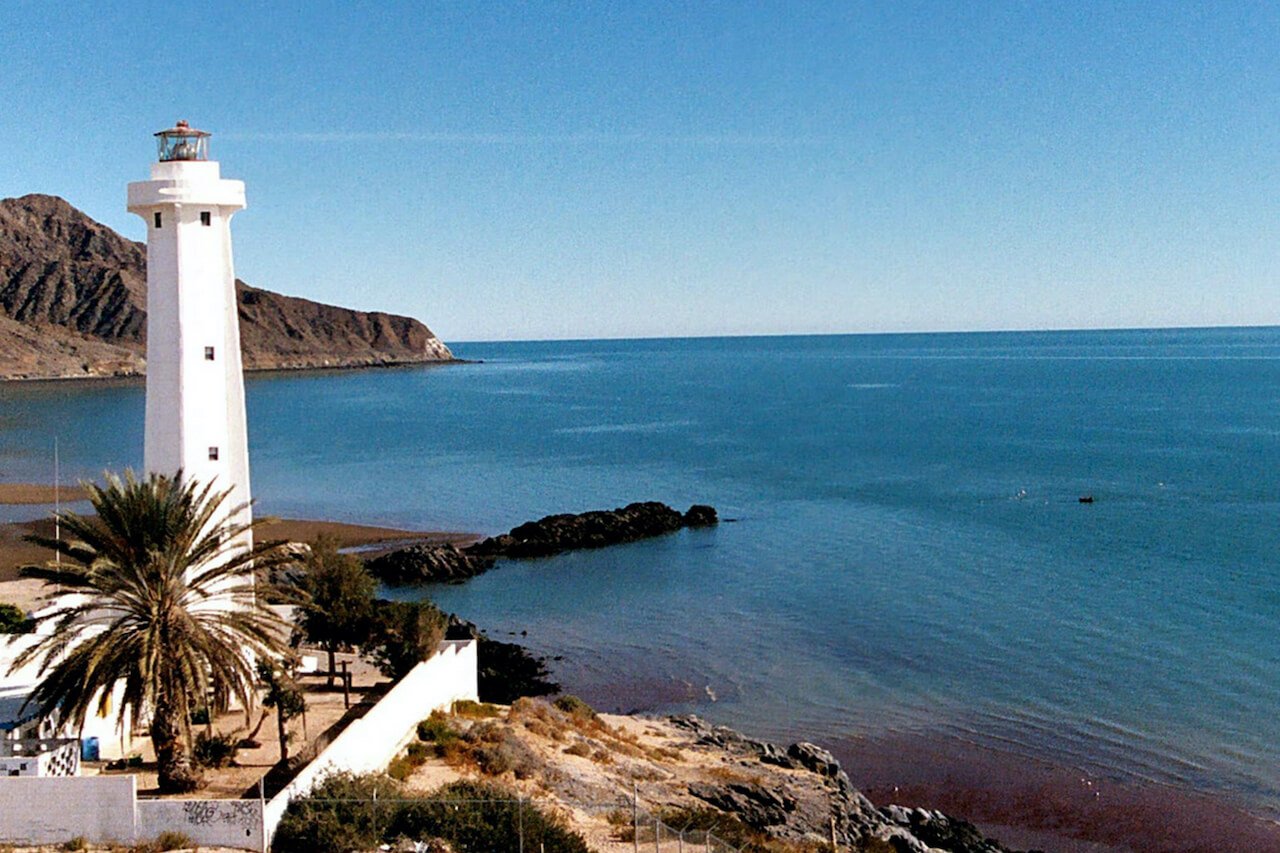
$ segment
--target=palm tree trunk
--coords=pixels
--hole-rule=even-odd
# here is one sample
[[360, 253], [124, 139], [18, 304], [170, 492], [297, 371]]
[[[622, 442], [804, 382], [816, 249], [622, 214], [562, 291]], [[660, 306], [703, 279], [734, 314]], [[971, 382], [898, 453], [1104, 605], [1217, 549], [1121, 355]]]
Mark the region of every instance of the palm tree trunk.
[[157, 761], [158, 785], [161, 793], [186, 793], [198, 788], [201, 781], [199, 772], [191, 762], [180, 718], [168, 701], [161, 699], [156, 702], [151, 723], [151, 737]]
[[279, 741], [281, 760], [282, 763], [287, 763], [288, 757], [287, 737], [285, 715], [277, 708], [277, 717]]

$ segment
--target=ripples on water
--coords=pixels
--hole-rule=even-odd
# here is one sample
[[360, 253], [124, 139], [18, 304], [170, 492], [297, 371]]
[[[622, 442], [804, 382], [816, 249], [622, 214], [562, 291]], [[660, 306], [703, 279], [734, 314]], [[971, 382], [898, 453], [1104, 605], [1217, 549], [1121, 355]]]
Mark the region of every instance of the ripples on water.
[[[607, 507], [641, 499], [714, 504], [735, 523], [614, 549], [511, 564], [462, 586], [430, 591], [442, 604], [496, 630], [528, 630], [531, 645], [564, 656], [557, 673], [574, 690], [621, 705], [698, 711], [769, 737], [838, 737], [913, 732], [954, 736], [1104, 774], [1242, 795], [1259, 812], [1280, 814], [1280, 651], [1276, 570], [1280, 469], [1280, 331], [1240, 330], [790, 338], [460, 345], [458, 355], [485, 363], [451, 367], [254, 378], [248, 388], [255, 493], [266, 511], [283, 515], [495, 532], [546, 513]], [[0, 475], [9, 480], [49, 480], [50, 433], [59, 431], [65, 471], [87, 476], [140, 461], [141, 387], [128, 385], [1, 388]]]

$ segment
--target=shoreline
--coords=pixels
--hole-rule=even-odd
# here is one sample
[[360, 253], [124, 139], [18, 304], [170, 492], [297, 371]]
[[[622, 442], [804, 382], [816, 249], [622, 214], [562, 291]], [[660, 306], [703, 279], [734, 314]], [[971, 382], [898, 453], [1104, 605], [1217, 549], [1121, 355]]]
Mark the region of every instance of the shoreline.
[[[1092, 777], [1078, 770], [944, 736], [920, 733], [871, 738], [833, 738], [821, 743], [839, 759], [854, 785], [881, 808], [892, 804], [933, 809], [973, 822], [987, 835], [1014, 849], [1037, 849], [1053, 853], [1280, 853], [1280, 824], [1250, 814], [1223, 796], [1157, 785]], [[289, 519], [277, 521], [262, 531], [273, 538], [309, 541], [326, 534], [337, 539], [341, 547], [393, 548], [416, 542], [467, 544], [481, 538], [478, 534], [441, 531], [415, 531], [331, 521]], [[52, 535], [52, 519], [44, 518], [35, 521], [0, 523], [0, 599], [27, 608], [43, 594], [43, 582], [17, 578], [17, 564], [43, 562], [51, 552], [20, 539], [28, 531]], [[53, 487], [30, 484], [0, 484], [0, 505], [52, 505], [36, 498], [52, 495]], [[64, 502], [74, 500], [70, 487], [61, 490]]]
[[[413, 367], [480, 363], [474, 360], [451, 358], [326, 365], [281, 366], [244, 368], [245, 374], [288, 374], [304, 372], [327, 372], [390, 368], [408, 368]], [[0, 383], [8, 382], [37, 384], [88, 381], [133, 381], [145, 379], [145, 369], [132, 372], [90, 373], [67, 375], [48, 375], [34, 376], [13, 374], [0, 376]]]

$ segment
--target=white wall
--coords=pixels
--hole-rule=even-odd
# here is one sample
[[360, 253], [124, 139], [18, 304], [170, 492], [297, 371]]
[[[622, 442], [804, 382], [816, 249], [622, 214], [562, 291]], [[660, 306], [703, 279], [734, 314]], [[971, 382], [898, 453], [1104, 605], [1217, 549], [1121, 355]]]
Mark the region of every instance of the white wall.
[[0, 779], [0, 838], [11, 844], [59, 844], [77, 836], [99, 843], [112, 842], [131, 844], [135, 842], [135, 777], [131, 775], [91, 777], [20, 777]]
[[326, 777], [337, 772], [367, 773], [383, 770], [416, 734], [416, 724], [436, 709], [445, 709], [458, 699], [478, 700], [477, 640], [445, 641], [436, 655], [413, 669], [369, 712], [349, 726], [283, 790], [267, 803], [264, 818], [268, 840], [273, 834], [291, 799], [306, 795]]
[[202, 847], [221, 846], [259, 851], [263, 849], [263, 803], [259, 800], [139, 800], [137, 804], [137, 839], [142, 840], [153, 839], [165, 831], [182, 832]]

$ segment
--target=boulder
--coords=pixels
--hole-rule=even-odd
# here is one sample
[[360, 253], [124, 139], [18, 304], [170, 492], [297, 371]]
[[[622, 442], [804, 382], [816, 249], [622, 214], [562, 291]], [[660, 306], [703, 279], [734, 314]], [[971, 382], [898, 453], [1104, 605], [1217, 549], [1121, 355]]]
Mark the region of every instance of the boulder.
[[417, 544], [365, 561], [366, 568], [380, 581], [393, 586], [446, 582], [458, 582], [479, 574], [492, 567], [494, 559], [464, 553], [452, 544]]

